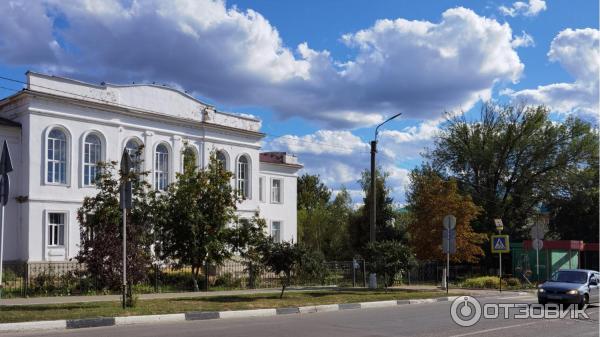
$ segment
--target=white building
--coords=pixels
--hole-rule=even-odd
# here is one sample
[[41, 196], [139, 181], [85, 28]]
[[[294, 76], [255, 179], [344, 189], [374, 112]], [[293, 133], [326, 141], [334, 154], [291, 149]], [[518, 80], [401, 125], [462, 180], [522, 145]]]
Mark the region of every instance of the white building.
[[264, 135], [260, 130], [261, 122], [254, 118], [222, 112], [186, 94], [168, 87], [155, 85], [96, 85], [63, 78], [27, 72], [27, 88], [0, 101], [0, 142], [6, 139], [10, 148], [14, 170], [11, 174], [11, 196], [6, 208], [5, 247], [4, 259], [32, 262], [67, 261], [77, 255], [80, 231], [76, 215], [84, 197], [97, 193], [93, 183], [97, 161], [118, 161], [124, 148], [134, 148], [144, 143], [143, 161], [144, 170], [150, 172], [149, 181], [155, 188], [162, 189], [175, 180], [175, 172], [181, 172], [183, 162], [181, 154], [184, 146], [190, 146], [197, 155], [198, 165], [203, 168], [207, 163], [211, 151], [215, 151], [234, 174], [233, 185], [243, 191], [246, 199], [237, 206], [240, 218], [251, 217], [257, 210], [267, 222], [269, 234], [281, 240], [296, 240], [297, 223], [296, 212], [296, 194], [297, 172], [301, 167], [295, 157], [282, 153], [260, 153], [260, 142]]

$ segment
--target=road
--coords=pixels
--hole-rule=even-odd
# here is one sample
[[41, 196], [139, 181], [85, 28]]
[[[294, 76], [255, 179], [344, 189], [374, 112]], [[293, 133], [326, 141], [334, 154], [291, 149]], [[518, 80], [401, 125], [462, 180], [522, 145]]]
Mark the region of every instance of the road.
[[[370, 336], [498, 336], [599, 336], [599, 311], [597, 305], [587, 309], [590, 320], [565, 318], [561, 319], [527, 319], [503, 318], [492, 320], [483, 318], [472, 327], [462, 327], [452, 322], [450, 313], [451, 302], [440, 302], [408, 305], [389, 308], [361, 309], [332, 312], [245, 319], [235, 319], [173, 323], [117, 327], [96, 328], [28, 333], [0, 334], [0, 336], [67, 336], [71, 337], [82, 336], [90, 337], [101, 336], [209, 336], [213, 337], [226, 336], [282, 336], [286, 337], [305, 336], [349, 337]], [[479, 299], [481, 303], [535, 303], [535, 297], [515, 297]]]

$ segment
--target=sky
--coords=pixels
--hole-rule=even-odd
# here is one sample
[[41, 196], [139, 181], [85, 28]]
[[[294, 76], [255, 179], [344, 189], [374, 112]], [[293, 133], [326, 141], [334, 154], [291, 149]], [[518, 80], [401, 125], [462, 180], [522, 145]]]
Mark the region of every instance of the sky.
[[[388, 182], [395, 200], [401, 207], [405, 202], [410, 170], [421, 164], [443, 122], [445, 111], [476, 116], [483, 101], [522, 102], [547, 105], [558, 122], [573, 114], [597, 125], [599, 106], [599, 9], [597, 0], [439, 1], [360, 1], [354, 0], [306, 1], [239, 0], [235, 1], [176, 0], [172, 1], [143, 0], [36, 0], [30, 1], [0, 0], [0, 77], [24, 81], [27, 69], [97, 83], [163, 83], [190, 93], [220, 110], [253, 115], [261, 119], [265, 150], [286, 151], [297, 155], [306, 173], [317, 174], [335, 192], [346, 186], [357, 205], [363, 200], [358, 181], [361, 171], [369, 167], [369, 142], [373, 139], [375, 126], [396, 113], [403, 114], [380, 129], [378, 141], [378, 165], [389, 174]], [[13, 94], [22, 84], [0, 78], [0, 98]]]

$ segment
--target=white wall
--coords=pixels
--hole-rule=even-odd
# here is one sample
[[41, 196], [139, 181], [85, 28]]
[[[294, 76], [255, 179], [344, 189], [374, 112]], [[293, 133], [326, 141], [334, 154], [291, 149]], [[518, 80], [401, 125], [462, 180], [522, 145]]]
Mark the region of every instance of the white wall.
[[[282, 165], [271, 164], [262, 162], [260, 165], [260, 175], [265, 178], [265, 200], [259, 204], [260, 214], [267, 222], [268, 232], [271, 233], [271, 226], [273, 221], [281, 221], [281, 239], [285, 241], [292, 241], [297, 242], [297, 178], [295, 173], [297, 169], [290, 168]], [[283, 182], [283, 198], [282, 203], [273, 203], [271, 199], [271, 179], [281, 179]]]

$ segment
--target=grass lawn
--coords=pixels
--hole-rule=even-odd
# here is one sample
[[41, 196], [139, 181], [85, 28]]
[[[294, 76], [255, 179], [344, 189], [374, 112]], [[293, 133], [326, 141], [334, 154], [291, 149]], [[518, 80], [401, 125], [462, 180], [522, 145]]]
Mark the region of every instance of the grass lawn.
[[279, 299], [279, 293], [188, 298], [145, 300], [138, 300], [135, 308], [122, 309], [120, 302], [105, 302], [83, 303], [19, 306], [0, 306], [0, 323], [47, 320], [86, 318], [175, 313], [180, 313], [192, 311], [219, 311], [302, 306], [326, 304], [362, 302], [374, 301], [440, 297], [446, 295], [443, 291], [390, 290], [386, 292], [382, 290], [373, 291], [367, 290], [342, 290], [338, 291], [324, 290], [325, 291], [291, 292], [284, 294], [283, 299]]

